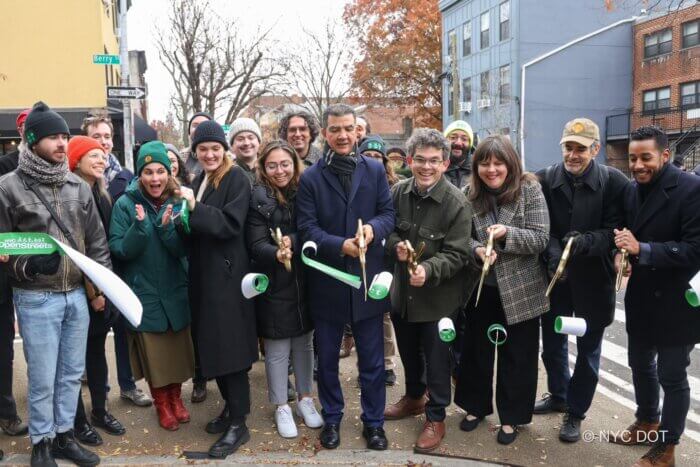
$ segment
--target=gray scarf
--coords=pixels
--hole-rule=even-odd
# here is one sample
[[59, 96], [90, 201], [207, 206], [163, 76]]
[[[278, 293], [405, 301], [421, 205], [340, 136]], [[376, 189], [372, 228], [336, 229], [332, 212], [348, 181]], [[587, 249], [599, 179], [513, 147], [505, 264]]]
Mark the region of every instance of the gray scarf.
[[44, 185], [63, 185], [67, 180], [69, 171], [68, 166], [67, 157], [60, 163], [54, 163], [47, 161], [34, 153], [22, 142], [19, 146], [19, 157], [18, 170]]

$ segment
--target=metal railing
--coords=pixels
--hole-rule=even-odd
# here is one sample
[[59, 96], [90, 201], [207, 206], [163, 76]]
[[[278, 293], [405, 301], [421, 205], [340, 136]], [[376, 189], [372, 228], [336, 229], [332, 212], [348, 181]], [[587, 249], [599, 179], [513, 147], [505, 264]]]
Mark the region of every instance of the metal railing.
[[673, 107], [659, 110], [636, 112], [629, 112], [620, 114], [612, 115], [606, 117], [606, 139], [614, 139], [627, 138], [632, 130], [641, 126], [653, 125], [661, 127], [668, 133], [684, 133], [695, 126], [700, 122], [700, 118], [695, 117], [689, 118], [689, 108], [683, 107]]

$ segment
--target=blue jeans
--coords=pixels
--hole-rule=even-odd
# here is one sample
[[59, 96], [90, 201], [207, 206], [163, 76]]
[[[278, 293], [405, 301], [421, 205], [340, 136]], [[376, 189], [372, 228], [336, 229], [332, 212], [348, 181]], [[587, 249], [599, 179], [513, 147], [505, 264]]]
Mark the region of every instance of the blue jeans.
[[[690, 390], [687, 374], [687, 368], [690, 363], [690, 354], [694, 347], [692, 344], [667, 347], [657, 347], [629, 334], [628, 358], [632, 373], [637, 409], [635, 415], [638, 420], [649, 422], [659, 422], [659, 415], [662, 421], [659, 429], [660, 441], [670, 444], [678, 444], [685, 427], [686, 418], [690, 407]], [[664, 390], [663, 410], [659, 410], [659, 389], [660, 385]]]
[[[573, 306], [571, 302], [570, 294], [566, 293], [557, 300], [552, 300], [552, 309], [541, 317], [543, 351], [542, 358], [547, 374], [548, 390], [555, 399], [566, 402], [569, 408], [568, 413], [583, 419], [592, 402], [598, 381], [601, 351], [604, 329], [588, 329], [584, 336], [577, 337], [577, 356], [573, 376], [570, 373], [568, 357], [568, 335], [556, 333], [553, 327], [557, 316], [572, 316]], [[561, 289], [554, 292], [561, 293]]]
[[23, 339], [23, 348], [27, 366], [29, 389], [28, 397], [29, 409], [29, 431], [32, 444], [38, 444], [44, 437], [53, 438], [57, 433], [65, 433], [73, 428], [80, 386], [80, 378], [84, 370], [89, 319], [88, 307], [83, 287], [66, 293], [13, 289], [13, 296], [20, 332]]

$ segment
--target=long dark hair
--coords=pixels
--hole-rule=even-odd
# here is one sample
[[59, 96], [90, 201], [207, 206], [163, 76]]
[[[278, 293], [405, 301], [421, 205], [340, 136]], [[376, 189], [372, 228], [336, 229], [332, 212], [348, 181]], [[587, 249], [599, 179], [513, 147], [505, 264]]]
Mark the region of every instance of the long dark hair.
[[489, 161], [493, 157], [505, 164], [508, 172], [501, 191], [497, 196], [497, 204], [502, 205], [518, 200], [524, 183], [538, 180], [533, 174], [523, 171], [520, 158], [508, 137], [501, 135], [493, 135], [486, 138], [479, 143], [472, 157], [472, 170], [468, 198], [471, 202], [476, 213], [481, 214], [487, 212], [490, 208], [486, 195], [488, 190], [478, 174], [478, 168], [480, 163]]
[[296, 191], [299, 183], [300, 176], [304, 169], [304, 165], [293, 147], [283, 140], [278, 139], [270, 142], [265, 145], [258, 160], [258, 169], [256, 172], [257, 181], [262, 185], [270, 189], [274, 194], [276, 199], [280, 205], [285, 206], [288, 202], [284, 194], [272, 181], [267, 175], [265, 169], [265, 163], [267, 158], [273, 150], [280, 149], [288, 153], [292, 160], [294, 168], [294, 173], [289, 183], [284, 190], [285, 192]]

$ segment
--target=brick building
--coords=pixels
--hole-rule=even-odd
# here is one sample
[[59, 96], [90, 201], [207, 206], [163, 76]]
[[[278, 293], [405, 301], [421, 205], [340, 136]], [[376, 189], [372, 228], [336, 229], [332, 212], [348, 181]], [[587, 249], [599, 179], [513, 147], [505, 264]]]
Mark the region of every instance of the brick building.
[[674, 158], [682, 159], [686, 167], [691, 169], [700, 162], [700, 4], [696, 4], [659, 16], [653, 16], [637, 22], [634, 27], [633, 68], [633, 85], [631, 111], [624, 114], [608, 116], [606, 123], [607, 146], [609, 162], [626, 170], [626, 157], [629, 131], [643, 125], [658, 125], [668, 133]]

